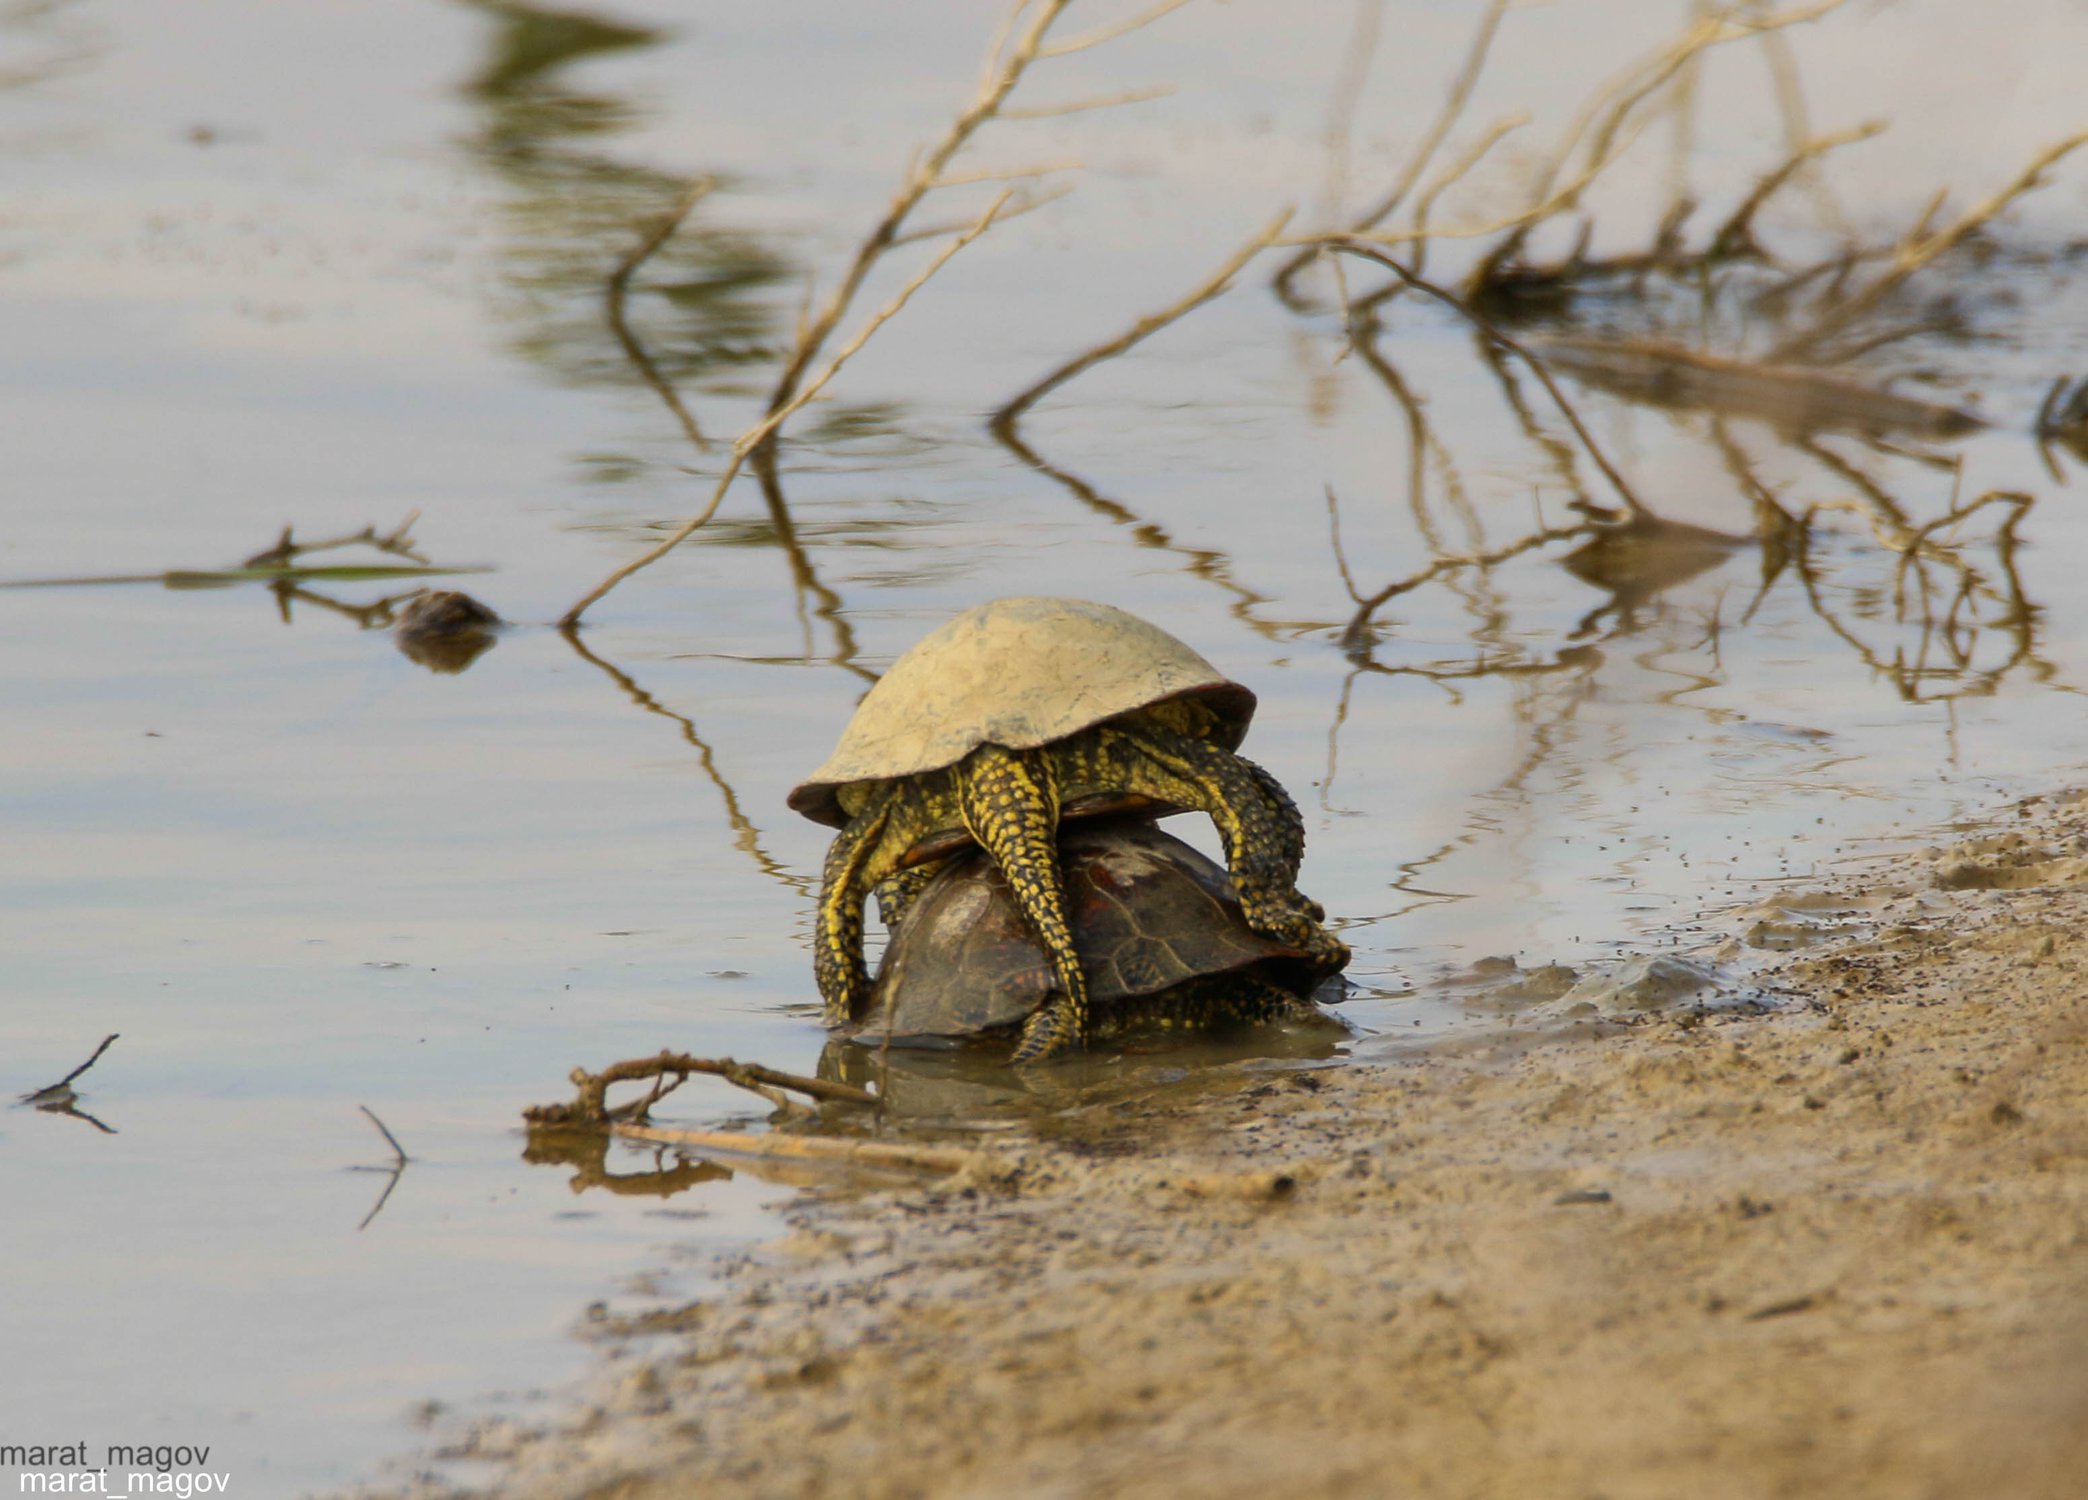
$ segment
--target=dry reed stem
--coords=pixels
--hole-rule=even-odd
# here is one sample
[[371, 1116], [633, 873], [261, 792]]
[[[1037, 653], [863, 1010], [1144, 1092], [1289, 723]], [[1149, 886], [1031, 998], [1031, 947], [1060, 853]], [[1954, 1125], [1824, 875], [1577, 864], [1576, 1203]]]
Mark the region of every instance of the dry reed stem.
[[1811, 327], [1780, 342], [1765, 358], [1774, 363], [1815, 355], [1824, 343], [1869, 313], [1920, 270], [1951, 250], [2008, 208], [2016, 200], [2043, 185], [2043, 174], [2088, 141], [2088, 132], [2078, 133], [2041, 150], [2006, 186], [1933, 234], [1927, 230], [1942, 202], [1940, 194], [1917, 225], [1892, 252], [1890, 264], [1871, 281], [1824, 313]]
[[792, 397], [735, 440], [729, 461], [703, 510], [646, 553], [614, 570], [557, 621], [562, 630], [576, 629], [585, 611], [625, 579], [663, 557], [710, 520], [747, 461], [792, 415], [810, 403], [883, 324], [898, 313], [918, 290], [956, 254], [992, 226], [1011, 193], [1004, 191], [970, 227], [950, 240], [944, 247], [863, 324], [854, 336], [835, 353], [819, 373], [803, 384]]
[[1763, 176], [1712, 238], [1704, 256], [1714, 260], [1760, 252], [1753, 235], [1753, 220], [1761, 208], [1806, 166], [1834, 149], [1871, 139], [1888, 128], [1885, 121], [1869, 121], [1847, 130], [1806, 141], [1793, 148], [1785, 161]]
[[[1648, 58], [1629, 66], [1587, 101], [1549, 158], [1533, 177], [1529, 204], [1509, 234], [1484, 257], [1467, 279], [1465, 290], [1469, 296], [1492, 280], [1542, 222], [1577, 206], [1588, 185], [1631, 149], [1645, 125], [1626, 126], [1641, 107], [1703, 53], [1731, 42], [1756, 38], [1816, 20], [1845, 4], [1847, 0], [1818, 0], [1815, 4], [1765, 16], [1736, 19], [1728, 12], [1716, 12], [1691, 24], [1682, 35]], [[1583, 168], [1565, 189], [1556, 189], [1557, 178], [1578, 150]]]
[[[1496, 32], [1513, 0], [1492, 0], [1474, 34], [1463, 65], [1453, 79], [1440, 110], [1418, 146], [1410, 156], [1390, 190], [1370, 208], [1350, 222], [1348, 233], [1359, 234], [1372, 230], [1396, 212], [1420, 178], [1464, 110], [1481, 73]], [[1285, 262], [1272, 280], [1276, 291], [1287, 304], [1297, 305], [1291, 288], [1296, 277], [1317, 255], [1317, 249], [1305, 248]]]
[[1172, 304], [1158, 312], [1142, 317], [1120, 336], [1093, 347], [1066, 362], [1004, 404], [990, 417], [989, 426], [997, 430], [1014, 427], [1026, 410], [1045, 395], [1098, 364], [1122, 354], [1186, 314], [1224, 294], [1234, 278], [1254, 256], [1277, 241], [1293, 212], [1288, 207], [1237, 249], [1210, 277]]
[[611, 1127], [611, 1134], [620, 1138], [681, 1147], [694, 1151], [749, 1157], [809, 1161], [839, 1165], [953, 1174], [968, 1171], [1001, 1176], [1011, 1165], [989, 1152], [893, 1142], [816, 1136], [707, 1131], [620, 1124]]

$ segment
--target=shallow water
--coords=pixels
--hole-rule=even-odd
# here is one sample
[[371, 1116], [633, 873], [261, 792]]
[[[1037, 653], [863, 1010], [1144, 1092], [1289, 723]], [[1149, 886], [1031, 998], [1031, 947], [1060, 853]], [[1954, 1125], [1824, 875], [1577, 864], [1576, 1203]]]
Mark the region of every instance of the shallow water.
[[[1091, 595], [1161, 621], [1263, 697], [1249, 749], [1298, 793], [1312, 837], [1305, 881], [1356, 947], [1353, 1055], [1501, 1023], [1438, 984], [1489, 954], [1574, 964], [1669, 942], [1710, 913], [2079, 768], [2088, 608], [2072, 579], [2088, 528], [2024, 432], [2088, 329], [2078, 235], [2088, 164], [2075, 159], [2006, 221], [2001, 256], [1944, 270], [1982, 339], [1912, 339], [1862, 367], [1991, 416], [1991, 431], [1939, 446], [1962, 470], [1827, 439], [1828, 460], [1736, 421], [1762, 483], [1791, 511], [1860, 495], [1851, 461], [1920, 523], [1992, 488], [2034, 497], [2008, 556], [1986, 511], [1962, 527], [1984, 626], [1947, 611], [1964, 569], [1934, 567], [1932, 608], [1858, 515], [1823, 518], [1806, 580], [1749, 546], [1659, 589], [1591, 587], [1546, 552], [1399, 596], [1353, 636], [1325, 494], [1358, 592], [1566, 514], [1568, 492], [1452, 319], [1401, 303], [1380, 346], [1427, 417], [1422, 505], [1409, 501], [1410, 413], [1329, 317], [1286, 313], [1260, 278], [1044, 400], [1022, 427], [1031, 459], [992, 441], [982, 415], [1077, 349], [1184, 293], [1283, 201], [1326, 202], [1328, 90], [1351, 46], [1352, 10], [1199, 6], [1034, 80], [1043, 102], [1173, 81], [1169, 100], [1000, 129], [977, 148], [982, 164], [1082, 160], [1073, 194], [971, 246], [849, 368], [783, 454], [790, 540], [748, 480], [696, 540], [598, 605], [577, 649], [548, 626], [586, 587], [700, 504], [721, 454], [696, 452], [603, 317], [604, 278], [693, 177], [721, 184], [632, 288], [628, 322], [713, 438], [744, 426], [813, 273], [820, 287], [972, 77], [987, 28], [973, 6], [790, 7], [694, 17], [661, 3], [569, 15], [516, 4], [0, 6], [0, 300], [4, 578], [47, 580], [229, 567], [276, 541], [416, 522], [420, 549], [515, 624], [464, 674], [432, 675], [397, 653], [366, 607], [413, 581], [313, 582], [311, 598], [142, 583], [0, 591], [2, 1088], [29, 1091], [121, 1036], [79, 1086], [91, 1123], [17, 1109], [0, 1119], [1, 1443], [206, 1443], [250, 1495], [347, 1486], [418, 1444], [418, 1403], [505, 1410], [578, 1369], [580, 1309], [691, 1292], [709, 1252], [764, 1235], [787, 1188], [717, 1176], [670, 1200], [568, 1189], [571, 1170], [524, 1165], [517, 1110], [560, 1093], [568, 1069], [672, 1046], [809, 1071], [822, 1048], [804, 938], [824, 834], [782, 808], [874, 671], [950, 612], [1009, 591]], [[1947, 3], [1864, 10], [1793, 35], [1817, 130], [1893, 115], [1896, 128], [1831, 178], [1848, 224], [1889, 235], [1945, 183], [1968, 203], [2081, 121], [2074, 76], [2088, 17], [2054, 0], [1974, 32]], [[1552, 121], [1649, 37], [1640, 7], [1569, 3], [1514, 18], [1469, 118], [1526, 106]], [[1470, 7], [1394, 2], [1349, 139], [1353, 206], [1425, 127], [1471, 23]], [[1746, 534], [1752, 512], [1703, 422], [1571, 388], [1593, 429], [1665, 519]], [[1695, 130], [1694, 187], [1727, 203], [1777, 155], [1768, 71], [1743, 47], [1709, 70]], [[1598, 251], [1642, 244], [1670, 179], [1660, 130], [1600, 198]], [[729, 1087], [692, 1082], [673, 1114], [704, 1125], [759, 1113]], [[388, 1150], [355, 1106], [380, 1114], [414, 1158], [373, 1220]], [[1470, 213], [1496, 208], [1507, 181], [1479, 178]]]

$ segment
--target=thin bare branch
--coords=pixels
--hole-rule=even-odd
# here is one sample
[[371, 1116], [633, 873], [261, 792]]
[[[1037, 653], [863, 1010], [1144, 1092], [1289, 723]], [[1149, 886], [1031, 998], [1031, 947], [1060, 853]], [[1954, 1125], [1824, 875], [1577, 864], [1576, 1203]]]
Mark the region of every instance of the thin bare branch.
[[1098, 46], [1151, 25], [1186, 4], [1190, 0], [1162, 0], [1159, 4], [1125, 19], [1078, 35], [1065, 41], [1042, 48], [1037, 55], [1047, 58], [1062, 57]]
[[1004, 120], [1035, 120], [1056, 118], [1170, 97], [1179, 92], [1176, 85], [1162, 84], [1058, 104], [1020, 107], [1002, 107], [999, 117]]
[[1514, 542], [1483, 552], [1439, 557], [1420, 570], [1385, 587], [1366, 598], [1357, 599], [1358, 609], [1341, 634], [1344, 648], [1352, 649], [1360, 642], [1374, 612], [1395, 597], [1411, 591], [1436, 578], [1464, 570], [1491, 568], [1525, 553], [1553, 543], [1587, 537], [1600, 529], [1596, 522], [1584, 521], [1572, 525], [1549, 528], [1525, 534]]
[[[1487, 254], [1466, 280], [1468, 296], [1497, 279], [1541, 222], [1576, 207], [1587, 187], [1629, 150], [1649, 122], [1635, 119], [1642, 106], [1704, 52], [1731, 42], [1753, 38], [1816, 20], [1845, 4], [1847, 0], [1818, 0], [1815, 4], [1765, 16], [1737, 18], [1722, 10], [1700, 18], [1662, 49], [1628, 68], [1590, 98], [1545, 163], [1534, 173], [1529, 205], [1508, 235]], [[1567, 188], [1555, 189], [1558, 176], [1578, 151], [1582, 168]]]
[[[998, 170], [986, 170], [940, 177], [928, 186], [932, 190], [991, 183], [1007, 183], [1024, 181], [1055, 174], [1083, 169], [1084, 163], [1077, 161], [1065, 161], [1029, 167]], [[916, 231], [907, 235], [895, 236], [884, 248], [889, 249], [908, 240], [928, 237], [925, 233]]]
[[[1003, 223], [1036, 211], [1066, 196], [1074, 189], [1069, 185], [1057, 187], [1034, 197], [1024, 197], [1013, 200], [999, 215], [996, 222]], [[962, 232], [968, 221], [945, 221], [902, 234], [891, 243], [893, 248]]]
[[[694, 1075], [716, 1076], [779, 1104], [775, 1090], [785, 1089], [830, 1102], [877, 1105], [878, 1096], [852, 1085], [793, 1073], [728, 1058], [706, 1058], [665, 1050], [653, 1057], [623, 1060], [593, 1074], [577, 1067], [569, 1077], [578, 1092], [570, 1103], [531, 1107], [523, 1112], [526, 1123], [538, 1128], [591, 1128], [631, 1120], [643, 1121], [650, 1107]], [[653, 1088], [638, 1099], [612, 1108], [606, 1104], [606, 1091], [617, 1083], [652, 1080]]]
[[1838, 133], [1806, 141], [1793, 150], [1784, 162], [1763, 177], [1713, 236], [1704, 255], [1713, 260], [1760, 252], [1753, 234], [1753, 220], [1765, 203], [1785, 186], [1807, 165], [1833, 150], [1873, 138], [1887, 128], [1885, 121], [1872, 121]]
[[246, 569], [284, 568], [292, 566], [298, 558], [312, 553], [360, 545], [426, 565], [428, 560], [418, 551], [410, 531], [421, 513], [416, 509], [390, 532], [378, 533], [373, 524], [357, 532], [319, 541], [303, 542], [295, 540], [292, 527], [286, 525], [274, 546], [245, 560], [240, 566]]
[[809, 369], [852, 304], [859, 289], [924, 194], [942, 179], [949, 163], [984, 124], [995, 117], [1039, 52], [1045, 37], [1070, 0], [1040, 0], [1011, 46], [1002, 35], [991, 55], [1002, 60], [982, 81], [977, 93], [934, 144], [913, 163], [880, 218], [858, 246], [838, 285], [804, 328], [771, 393], [768, 404], [772, 413], [790, 404]]
[[72, 1093], [71, 1084], [96, 1064], [120, 1034], [113, 1033], [107, 1035], [88, 1058], [58, 1081], [20, 1096], [21, 1102], [33, 1104], [65, 1096], [69, 1098]]

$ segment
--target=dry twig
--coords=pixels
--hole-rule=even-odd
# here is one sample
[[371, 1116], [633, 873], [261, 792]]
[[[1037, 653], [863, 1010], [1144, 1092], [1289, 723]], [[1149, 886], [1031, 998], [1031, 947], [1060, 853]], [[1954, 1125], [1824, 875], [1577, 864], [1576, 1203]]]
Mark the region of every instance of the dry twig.
[[428, 560], [419, 552], [411, 536], [411, 528], [420, 516], [416, 510], [390, 532], [378, 533], [372, 524], [358, 532], [314, 542], [299, 542], [294, 539], [293, 527], [286, 525], [274, 546], [245, 560], [240, 566], [244, 569], [289, 568], [298, 558], [311, 553], [360, 545], [426, 565]]
[[[707, 1059], [664, 1049], [658, 1056], [617, 1062], [596, 1074], [577, 1067], [569, 1077], [579, 1092], [571, 1103], [526, 1108], [523, 1119], [534, 1127], [597, 1128], [605, 1124], [645, 1119], [649, 1108], [695, 1074], [716, 1076], [759, 1095], [782, 1108], [785, 1102], [777, 1090], [788, 1089], [825, 1101], [876, 1105], [878, 1096], [852, 1085], [800, 1075], [728, 1058]], [[606, 1090], [616, 1083], [652, 1079], [654, 1087], [637, 1100], [613, 1108], [606, 1105]]]

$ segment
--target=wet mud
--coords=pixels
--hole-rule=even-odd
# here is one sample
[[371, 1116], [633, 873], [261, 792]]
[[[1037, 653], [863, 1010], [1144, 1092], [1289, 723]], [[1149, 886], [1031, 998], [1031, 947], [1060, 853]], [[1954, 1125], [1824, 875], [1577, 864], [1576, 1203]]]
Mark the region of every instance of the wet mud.
[[451, 1495], [452, 1459], [473, 1459], [481, 1493], [542, 1497], [1159, 1495], [2072, 1496], [2088, 1462], [2088, 983], [2088, 795], [2026, 801], [1937, 845], [1778, 897], [1786, 924], [1811, 923], [1811, 943], [1750, 944], [1768, 917], [1737, 911], [1724, 948], [1758, 955], [1757, 1007], [1646, 1003], [1625, 1023], [1534, 1009], [1480, 1046], [1331, 1068], [1307, 1062], [1221, 1065], [1184, 1084], [1047, 1115], [998, 1151], [999, 1168], [923, 1187], [804, 1199], [785, 1238], [728, 1263], [719, 1296], [590, 1326], [603, 1355], [597, 1378], [555, 1422], [493, 1421], [447, 1433], [425, 1476], [394, 1494]]

